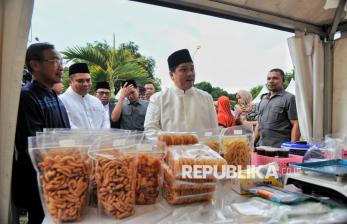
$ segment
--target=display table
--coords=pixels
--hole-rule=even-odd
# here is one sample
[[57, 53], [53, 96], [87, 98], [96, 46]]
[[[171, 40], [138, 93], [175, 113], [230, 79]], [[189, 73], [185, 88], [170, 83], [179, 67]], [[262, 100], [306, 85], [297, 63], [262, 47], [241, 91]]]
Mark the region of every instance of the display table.
[[[98, 216], [97, 208], [90, 208], [86, 210], [80, 222], [72, 222], [75, 223], [91, 224], [98, 223], [102, 224], [115, 223], [124, 223], [147, 224], [158, 223], [162, 224], [173, 223], [279, 223], [277, 222], [286, 223], [347, 223], [347, 208], [334, 209], [316, 202], [307, 202], [295, 205], [280, 205], [258, 197], [242, 196], [231, 190], [229, 182], [221, 182], [218, 186], [217, 192], [213, 201], [211, 202], [188, 204], [190, 205], [177, 205], [173, 206], [168, 204], [164, 199], [154, 205], [137, 206], [135, 214], [132, 216], [123, 220], [115, 220], [105, 216]], [[47, 217], [46, 217], [43, 224], [55, 223]]]

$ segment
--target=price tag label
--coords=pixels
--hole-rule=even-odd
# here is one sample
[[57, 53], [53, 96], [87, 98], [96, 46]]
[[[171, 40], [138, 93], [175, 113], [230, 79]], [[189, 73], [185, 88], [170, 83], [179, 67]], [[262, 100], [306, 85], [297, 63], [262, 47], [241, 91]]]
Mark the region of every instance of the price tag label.
[[241, 130], [234, 130], [234, 134], [237, 135], [242, 135], [243, 133], [243, 131]]

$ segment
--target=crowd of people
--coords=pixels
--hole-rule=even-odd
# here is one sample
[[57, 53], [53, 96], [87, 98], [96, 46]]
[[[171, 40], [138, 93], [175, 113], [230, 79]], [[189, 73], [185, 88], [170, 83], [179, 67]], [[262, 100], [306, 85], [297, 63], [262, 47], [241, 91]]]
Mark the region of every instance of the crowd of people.
[[216, 103], [216, 109], [211, 94], [194, 87], [195, 73], [193, 61], [188, 50], [184, 49], [174, 52], [167, 58], [169, 78], [173, 81], [173, 87], [155, 93], [155, 85], [151, 82], [146, 82], [142, 91], [136, 81], [131, 79], [122, 81], [120, 88], [118, 101], [111, 101], [111, 88], [107, 81], [95, 83], [96, 90], [94, 95], [88, 94], [93, 86], [89, 69], [87, 63], [74, 63], [69, 68], [69, 88], [63, 93], [61, 80], [63, 73], [63, 63], [61, 55], [51, 43], [36, 43], [28, 47], [26, 54], [25, 64], [32, 76], [32, 80], [22, 87], [19, 106], [15, 144], [16, 148], [13, 165], [12, 192], [15, 205], [28, 211], [29, 223], [41, 223], [44, 217], [38, 190], [36, 173], [32, 165], [28, 152], [28, 137], [35, 136], [36, 132], [42, 132], [44, 128], [63, 128], [86, 129], [118, 128], [130, 130], [147, 131], [196, 131], [221, 127], [225, 128], [233, 126], [250, 124], [254, 126], [254, 139], [257, 144], [278, 147], [283, 141], [295, 141], [299, 139], [299, 128], [294, 96], [283, 89], [284, 73], [279, 69], [271, 69], [267, 76], [267, 85], [269, 92], [263, 95], [261, 102], [257, 105], [253, 104], [251, 94], [247, 91], [241, 90], [236, 93], [237, 103], [232, 112], [228, 96], [221, 96]]

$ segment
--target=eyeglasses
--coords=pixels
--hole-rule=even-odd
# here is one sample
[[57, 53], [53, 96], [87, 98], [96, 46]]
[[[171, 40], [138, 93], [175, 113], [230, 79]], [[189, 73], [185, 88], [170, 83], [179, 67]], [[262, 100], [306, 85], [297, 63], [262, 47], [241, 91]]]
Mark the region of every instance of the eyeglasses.
[[39, 61], [43, 61], [51, 63], [55, 65], [56, 66], [62, 66], [63, 64], [63, 60], [61, 59], [42, 59]]
[[110, 94], [110, 92], [99, 91], [97, 92], [96, 93], [102, 96], [105, 95], [105, 96], [109, 96]]

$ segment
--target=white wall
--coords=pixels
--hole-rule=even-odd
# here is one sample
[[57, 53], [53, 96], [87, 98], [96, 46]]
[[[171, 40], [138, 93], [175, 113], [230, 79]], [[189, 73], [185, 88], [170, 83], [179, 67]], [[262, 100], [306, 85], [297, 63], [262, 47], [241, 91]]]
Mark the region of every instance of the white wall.
[[341, 38], [335, 42], [334, 53], [334, 62], [333, 93], [333, 97], [332, 128], [332, 133], [343, 133], [347, 134], [347, 38]]

